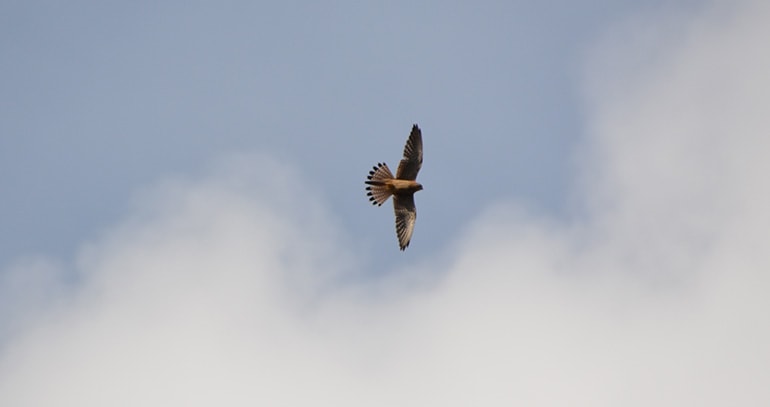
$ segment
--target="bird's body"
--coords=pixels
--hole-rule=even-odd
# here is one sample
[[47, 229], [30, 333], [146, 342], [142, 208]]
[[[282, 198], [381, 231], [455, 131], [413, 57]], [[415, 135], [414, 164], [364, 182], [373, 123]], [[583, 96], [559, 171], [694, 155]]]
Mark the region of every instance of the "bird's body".
[[390, 179], [384, 181], [380, 184], [369, 183], [372, 181], [366, 182], [372, 185], [380, 185], [384, 187], [392, 194], [404, 194], [406, 193], [410, 194], [418, 191], [422, 189], [421, 184], [411, 180]]
[[371, 202], [375, 205], [381, 206], [389, 197], [393, 195], [394, 208], [396, 219], [396, 229], [400, 247], [402, 251], [409, 245], [416, 220], [416, 208], [414, 202], [414, 193], [423, 189], [422, 185], [415, 181], [422, 164], [422, 140], [420, 127], [414, 124], [404, 150], [404, 156], [400, 163], [395, 178], [385, 163], [380, 163], [372, 169], [365, 183], [369, 185], [366, 189]]

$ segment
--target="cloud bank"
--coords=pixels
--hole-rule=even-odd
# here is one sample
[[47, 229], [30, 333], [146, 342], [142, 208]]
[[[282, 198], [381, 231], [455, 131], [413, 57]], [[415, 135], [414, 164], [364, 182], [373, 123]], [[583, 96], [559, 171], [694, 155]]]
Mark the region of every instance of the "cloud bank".
[[770, 119], [764, 110], [770, 103], [770, 58], [765, 50], [770, 10], [765, 4], [717, 5], [700, 15], [657, 27], [650, 19], [621, 27], [592, 54], [586, 93], [591, 137], [581, 151], [577, 194], [585, 213], [569, 224], [535, 216], [511, 203], [495, 204], [473, 221], [452, 247], [381, 279], [360, 279], [359, 268], [366, 261], [352, 253], [320, 191], [314, 191], [289, 167], [262, 157], [230, 157], [199, 179], [169, 179], [139, 194], [132, 216], [80, 250], [74, 281], [62, 281], [58, 265], [41, 260], [25, 260], [3, 273], [0, 357], [0, 404], [4, 406], [267, 405], [415, 406], [428, 405], [573, 405], [600, 406], [763, 405], [770, 401], [770, 300], [765, 293], [770, 287], [768, 242], [770, 195], [767, 184]]

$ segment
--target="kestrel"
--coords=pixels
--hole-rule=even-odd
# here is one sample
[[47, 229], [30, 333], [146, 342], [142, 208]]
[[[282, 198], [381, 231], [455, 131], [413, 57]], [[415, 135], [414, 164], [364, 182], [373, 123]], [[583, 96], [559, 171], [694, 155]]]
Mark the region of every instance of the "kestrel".
[[374, 205], [381, 206], [392, 194], [394, 206], [396, 223], [396, 231], [399, 242], [400, 250], [405, 250], [409, 245], [412, 236], [416, 218], [416, 209], [414, 201], [414, 193], [423, 189], [423, 186], [415, 181], [423, 160], [423, 149], [421, 131], [416, 123], [414, 124], [404, 149], [403, 157], [398, 167], [395, 178], [385, 163], [378, 163], [369, 173], [368, 180], [364, 182], [369, 185], [366, 189], [370, 200]]

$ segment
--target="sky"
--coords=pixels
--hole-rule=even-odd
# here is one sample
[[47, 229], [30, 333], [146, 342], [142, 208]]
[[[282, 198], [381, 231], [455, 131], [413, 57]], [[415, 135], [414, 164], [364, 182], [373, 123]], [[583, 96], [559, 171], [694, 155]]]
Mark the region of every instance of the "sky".
[[[5, 2], [0, 5], [0, 256], [0, 406], [393, 405], [761, 406], [770, 403], [770, 306], [768, 184], [770, 57], [766, 51], [770, 6], [760, 1], [599, 1], [522, 3], [393, 2], [387, 5], [238, 2], [197, 3]], [[416, 195], [418, 218], [410, 248], [399, 253], [390, 205], [370, 206], [362, 183], [371, 165], [383, 161], [395, 168], [413, 122], [422, 127], [426, 157], [418, 180], [426, 187]]]

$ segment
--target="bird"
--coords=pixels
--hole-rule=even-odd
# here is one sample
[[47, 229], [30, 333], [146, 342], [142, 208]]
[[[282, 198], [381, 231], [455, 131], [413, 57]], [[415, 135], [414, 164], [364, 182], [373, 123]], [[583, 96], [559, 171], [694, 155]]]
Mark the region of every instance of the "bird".
[[409, 246], [413, 232], [416, 219], [416, 209], [414, 199], [414, 193], [423, 189], [422, 185], [415, 181], [423, 161], [423, 147], [421, 131], [418, 125], [414, 124], [404, 149], [403, 156], [398, 167], [395, 178], [385, 162], [378, 164], [372, 168], [365, 182], [368, 197], [374, 206], [381, 206], [392, 195], [395, 214], [396, 233], [399, 243], [400, 250], [403, 251]]

